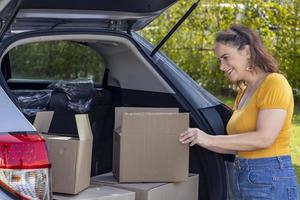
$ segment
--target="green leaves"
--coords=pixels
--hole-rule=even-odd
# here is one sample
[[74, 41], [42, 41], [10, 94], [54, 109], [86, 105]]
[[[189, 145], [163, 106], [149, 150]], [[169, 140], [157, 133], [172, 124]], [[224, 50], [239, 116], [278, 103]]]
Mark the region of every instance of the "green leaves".
[[80, 78], [90, 78], [97, 82], [101, 82], [102, 76], [104, 72], [104, 63], [101, 57], [93, 50], [81, 44], [73, 42], [61, 41], [54, 41], [50, 42], [38, 42], [19, 46], [10, 51], [11, 69], [13, 78], [31, 79], [58, 80], [60, 79], [69, 80]]

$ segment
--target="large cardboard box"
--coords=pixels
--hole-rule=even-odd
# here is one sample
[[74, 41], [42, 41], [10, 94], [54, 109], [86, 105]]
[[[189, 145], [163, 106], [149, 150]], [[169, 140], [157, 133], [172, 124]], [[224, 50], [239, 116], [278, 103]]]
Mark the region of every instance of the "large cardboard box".
[[133, 113], [123, 112], [120, 125], [114, 132], [113, 167], [113, 173], [119, 182], [173, 182], [186, 181], [188, 176], [189, 153], [189, 149], [188, 145], [183, 145], [178, 141], [180, 133], [186, 130], [189, 126], [189, 117], [188, 113], [163, 113], [145, 112]]
[[[92, 152], [92, 142], [93, 138], [91, 129], [89, 119], [87, 114], [79, 114], [75, 116], [76, 122], [79, 138], [69, 137], [60, 136], [53, 133], [49, 134], [43, 134], [44, 138], [46, 139], [46, 143], [48, 150], [49, 159], [51, 164], [52, 172], [52, 184], [53, 192], [72, 194], [76, 194], [86, 188], [90, 185], [91, 160]], [[47, 133], [48, 131], [53, 114], [50, 110], [49, 112], [41, 112], [37, 113], [34, 123], [34, 125], [39, 133]]]
[[146, 107], [116, 107], [115, 110], [115, 117], [114, 130], [119, 129], [120, 129], [121, 125], [122, 117], [123, 113], [143, 113], [147, 112], [152, 113], [177, 113], [179, 112], [179, 108], [168, 108]]
[[198, 175], [194, 174], [190, 174], [186, 182], [166, 183], [118, 183], [116, 179], [113, 177], [112, 173], [108, 173], [96, 176], [91, 178], [91, 183], [96, 185], [97, 184], [110, 186], [128, 190], [135, 192], [136, 200], [198, 200]]
[[53, 195], [53, 200], [135, 200], [135, 193], [131, 191], [126, 190], [108, 186], [91, 185], [89, 188], [83, 191], [76, 195], [69, 195], [57, 194]]

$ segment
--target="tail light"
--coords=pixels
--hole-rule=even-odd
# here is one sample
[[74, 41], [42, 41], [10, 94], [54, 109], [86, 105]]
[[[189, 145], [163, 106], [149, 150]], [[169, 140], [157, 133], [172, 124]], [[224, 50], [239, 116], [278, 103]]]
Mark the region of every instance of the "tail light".
[[5, 134], [0, 134], [0, 187], [7, 193], [19, 199], [27, 200], [47, 200], [51, 199], [50, 164], [48, 158], [45, 141], [39, 134], [23, 133], [7, 133]]

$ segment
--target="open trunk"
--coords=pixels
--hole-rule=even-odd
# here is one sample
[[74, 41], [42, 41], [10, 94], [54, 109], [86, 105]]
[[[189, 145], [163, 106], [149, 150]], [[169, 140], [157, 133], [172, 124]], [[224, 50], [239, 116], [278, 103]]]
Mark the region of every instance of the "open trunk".
[[[119, 106], [136, 107], [178, 107], [181, 112], [190, 112], [190, 127], [198, 127], [212, 134], [216, 132], [225, 134], [225, 125], [231, 112], [208, 92], [201, 88], [190, 78], [172, 63], [161, 61], [164, 59], [160, 53], [156, 55], [156, 61], [151, 60], [146, 45], [142, 48], [130, 37], [122, 33], [88, 32], [74, 31], [71, 36], [68, 32], [49, 31], [41, 36], [41, 32], [29, 34], [25, 33], [20, 35], [17, 43], [12, 40], [4, 45], [1, 67], [5, 82], [2, 86], [10, 95], [12, 99], [16, 102], [27, 118], [32, 122], [36, 111], [54, 110], [55, 114], [49, 131], [66, 135], [77, 133], [74, 116], [75, 113], [89, 113], [93, 136], [92, 176], [112, 171], [112, 136], [114, 124], [114, 108]], [[34, 67], [39, 67], [27, 63], [30, 55], [39, 52], [39, 58], [46, 60], [58, 56], [62, 56], [61, 52], [57, 55], [48, 52], [42, 56], [42, 48], [55, 49], [55, 45], [60, 45], [65, 44], [77, 45], [91, 50], [101, 57], [102, 70], [96, 71], [101, 78], [93, 81], [88, 79], [93, 71], [84, 72], [84, 68], [76, 68], [78, 76], [72, 76], [67, 79], [63, 76], [51, 77], [43, 77], [34, 73]], [[223, 156], [210, 152], [199, 147], [192, 147], [190, 157], [190, 172], [199, 173], [199, 199], [223, 199], [226, 194], [226, 188]], [[80, 98], [89, 101], [87, 109], [80, 110], [70, 106], [70, 102], [81, 102]], [[75, 51], [70, 55], [74, 57], [78, 56], [76, 63], [82, 59], [80, 55], [83, 51]], [[26, 51], [28, 44], [36, 47], [36, 52]], [[70, 90], [81, 92], [79, 96], [69, 94]], [[146, 42], [139, 38], [135, 39], [141, 43]], [[81, 74], [87, 75], [83, 81]], [[19, 59], [21, 54], [25, 60]], [[67, 56], [66, 61], [72, 58]], [[64, 81], [58, 84], [59, 79]], [[32, 71], [30, 75], [25, 74]], [[194, 100], [196, 104], [192, 105]]]

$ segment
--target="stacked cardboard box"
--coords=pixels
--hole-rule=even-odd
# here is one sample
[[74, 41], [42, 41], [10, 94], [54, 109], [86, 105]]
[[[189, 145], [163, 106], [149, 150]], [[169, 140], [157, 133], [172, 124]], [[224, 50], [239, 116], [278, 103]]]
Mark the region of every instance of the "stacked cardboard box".
[[[114, 144], [113, 149], [113, 173], [106, 174], [93, 177], [90, 186], [90, 171], [92, 147], [92, 135], [87, 115], [80, 115], [76, 116], [79, 139], [62, 137], [58, 136], [45, 134], [46, 142], [48, 147], [50, 160], [52, 164], [53, 178], [53, 191], [64, 194], [55, 194], [53, 199], [62, 200], [68, 199], [89, 200], [170, 200], [198, 200], [198, 175], [188, 175], [189, 149], [188, 145], [182, 145], [178, 140], [180, 133], [186, 130], [189, 126], [189, 115], [186, 113], [178, 113], [178, 108], [144, 108], [120, 107], [115, 110]], [[38, 113], [35, 123], [38, 131], [47, 133], [53, 113], [49, 112]]]
[[113, 161], [113, 173], [109, 173], [93, 177], [90, 181], [94, 184], [100, 184], [125, 189], [135, 192], [136, 195], [135, 200], [198, 200], [198, 175], [188, 175], [189, 151], [188, 145], [183, 145], [178, 141], [180, 133], [186, 130], [189, 126], [189, 115], [186, 113], [178, 113], [178, 108], [133, 108], [121, 107], [115, 110], [114, 152]]
[[[75, 115], [76, 122], [79, 138], [69, 137], [64, 137], [59, 135], [55, 135], [55, 133], [47, 134], [42, 134], [46, 140], [46, 143], [48, 150], [49, 159], [51, 164], [52, 180], [52, 186], [53, 192], [63, 193], [70, 194], [76, 194], [86, 188], [90, 185], [91, 160], [92, 150], [92, 142], [93, 138], [89, 120], [88, 115], [84, 114]], [[51, 111], [43, 112], [37, 113], [34, 123], [34, 125], [39, 133], [48, 133], [53, 114], [52, 110]]]
[[122, 107], [115, 110], [116, 122], [114, 135], [113, 164], [113, 173], [119, 182], [173, 182], [186, 181], [188, 176], [189, 153], [189, 149], [188, 145], [183, 145], [178, 141], [179, 135], [189, 127], [189, 117], [188, 113], [175, 113], [179, 109], [171, 108], [164, 108], [164, 111], [160, 108], [126, 108]]
[[99, 175], [91, 178], [91, 183], [93, 184], [110, 186], [135, 192], [135, 200], [198, 200], [198, 175], [194, 174], [190, 174], [186, 182], [166, 183], [120, 183], [113, 177], [112, 173], [107, 173], [105, 174]]

